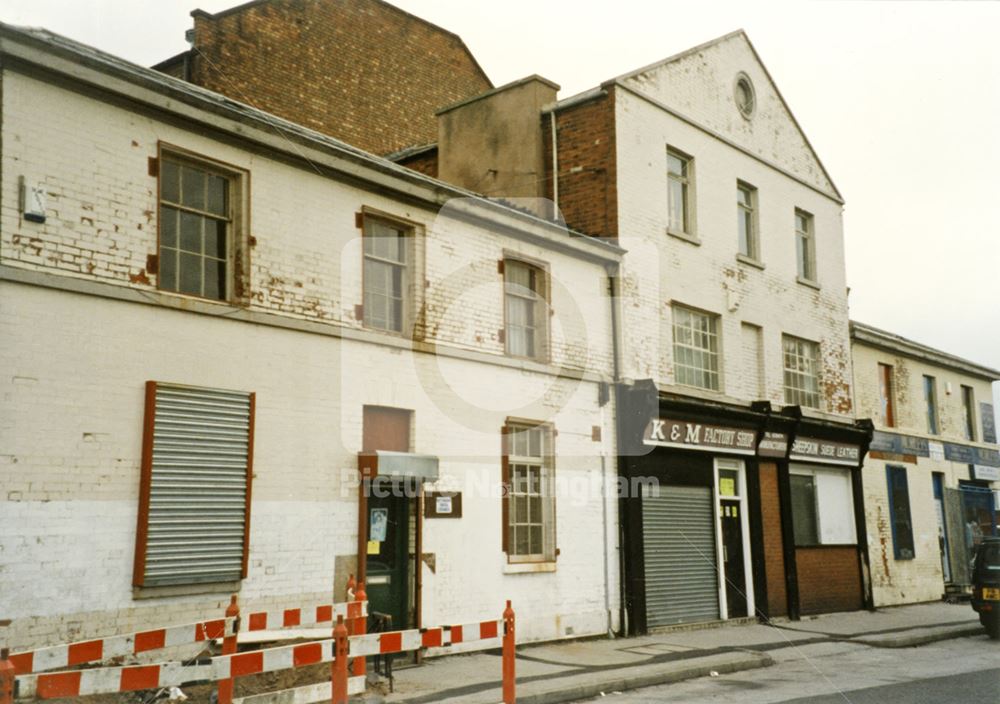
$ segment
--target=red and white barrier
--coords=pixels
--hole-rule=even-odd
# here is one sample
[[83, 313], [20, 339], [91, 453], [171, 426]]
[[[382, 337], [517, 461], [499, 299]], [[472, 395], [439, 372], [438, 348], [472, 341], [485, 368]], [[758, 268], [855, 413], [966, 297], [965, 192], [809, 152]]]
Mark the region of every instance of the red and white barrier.
[[118, 657], [127, 657], [162, 648], [192, 644], [235, 634], [235, 619], [229, 618], [113, 636], [74, 643], [58, 645], [10, 655], [10, 660], [14, 667], [15, 673], [19, 675], [70, 667], [77, 665], [98, 662]]
[[[15, 682], [19, 698], [51, 699], [167, 688], [205, 680], [218, 682], [218, 704], [234, 704], [233, 690], [235, 678], [331, 662], [331, 678], [328, 682], [239, 699], [238, 704], [304, 704], [327, 699], [332, 688], [332, 704], [346, 704], [349, 695], [365, 691], [364, 663], [367, 656], [384, 655], [482, 641], [482, 647], [492, 647], [491, 642], [503, 636], [503, 684], [505, 704], [514, 703], [514, 616], [509, 600], [502, 619], [422, 629], [363, 634], [368, 609], [363, 584], [359, 584], [355, 601], [297, 609], [253, 613], [246, 616], [249, 630], [288, 628], [335, 621], [333, 638], [242, 653], [237, 652], [236, 637], [240, 627], [240, 611], [234, 595], [222, 619], [49, 647], [10, 656], [5, 648], [0, 656], [0, 704], [12, 704]], [[222, 638], [224, 654], [211, 658], [206, 664], [186, 665], [177, 662], [45, 672], [55, 668], [66, 668], [173, 646], [184, 645]], [[357, 667], [349, 678], [347, 666], [349, 658]]]
[[283, 628], [304, 627], [336, 622], [339, 615], [347, 619], [367, 617], [367, 601], [352, 601], [348, 602], [320, 605], [314, 607], [298, 608], [257, 612], [246, 615], [246, 631], [274, 630]]

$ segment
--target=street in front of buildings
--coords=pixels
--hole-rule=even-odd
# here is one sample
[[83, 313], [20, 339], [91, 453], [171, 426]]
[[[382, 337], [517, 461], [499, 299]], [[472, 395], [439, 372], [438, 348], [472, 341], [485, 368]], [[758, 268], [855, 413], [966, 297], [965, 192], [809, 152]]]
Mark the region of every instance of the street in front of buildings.
[[712, 703], [769, 704], [780, 702], [786, 704], [871, 704], [887, 702], [911, 704], [966, 704], [974, 702], [985, 704], [1000, 701], [1000, 646], [980, 635], [905, 649], [876, 649], [854, 643], [819, 643], [808, 645], [792, 645], [769, 652], [776, 664], [771, 667], [624, 692], [607, 692], [605, 696], [577, 701], [616, 704], [648, 704], [670, 701], [694, 704]]

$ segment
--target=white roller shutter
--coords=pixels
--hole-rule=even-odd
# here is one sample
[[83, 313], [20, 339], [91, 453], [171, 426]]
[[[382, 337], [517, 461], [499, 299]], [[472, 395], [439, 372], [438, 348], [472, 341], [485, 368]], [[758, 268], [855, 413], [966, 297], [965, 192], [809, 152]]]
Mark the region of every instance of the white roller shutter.
[[148, 508], [145, 519], [145, 547], [140, 584], [150, 586], [236, 581], [243, 576], [244, 551], [248, 506], [248, 470], [251, 460], [253, 395], [249, 393], [217, 390], [156, 383], [151, 443], [144, 491], [148, 491]]
[[696, 487], [661, 485], [651, 495], [643, 497], [642, 512], [645, 571], [646, 615], [648, 628], [719, 619], [717, 562], [712, 490], [708, 487]]

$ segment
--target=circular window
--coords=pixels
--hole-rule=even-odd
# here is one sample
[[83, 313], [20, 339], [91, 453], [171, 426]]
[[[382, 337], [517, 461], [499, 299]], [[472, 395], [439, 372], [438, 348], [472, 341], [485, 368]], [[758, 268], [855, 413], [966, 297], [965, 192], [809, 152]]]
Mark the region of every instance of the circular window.
[[737, 108], [744, 117], [749, 119], [753, 115], [755, 108], [755, 95], [753, 85], [746, 74], [741, 73], [737, 76], [734, 88], [734, 96]]

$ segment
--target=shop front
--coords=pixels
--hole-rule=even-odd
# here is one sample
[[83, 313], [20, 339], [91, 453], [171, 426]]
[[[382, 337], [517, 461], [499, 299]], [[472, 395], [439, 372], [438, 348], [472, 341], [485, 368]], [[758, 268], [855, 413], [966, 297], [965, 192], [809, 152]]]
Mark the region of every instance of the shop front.
[[[862, 608], [866, 603], [864, 578], [866, 559], [862, 554], [855, 491], [860, 490], [858, 469], [868, 433], [850, 424], [826, 424], [812, 429], [794, 408], [776, 413], [766, 401], [742, 407], [660, 394], [650, 381], [619, 388], [622, 448], [619, 471], [630, 480], [622, 485], [641, 487], [641, 491], [621, 497], [625, 615], [629, 633], [635, 634], [680, 624], [750, 617], [768, 617]], [[805, 435], [796, 437], [802, 429], [841, 438], [837, 441]]]

